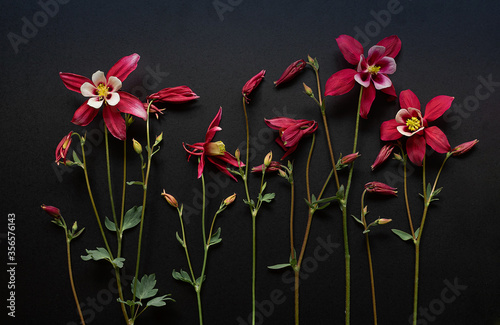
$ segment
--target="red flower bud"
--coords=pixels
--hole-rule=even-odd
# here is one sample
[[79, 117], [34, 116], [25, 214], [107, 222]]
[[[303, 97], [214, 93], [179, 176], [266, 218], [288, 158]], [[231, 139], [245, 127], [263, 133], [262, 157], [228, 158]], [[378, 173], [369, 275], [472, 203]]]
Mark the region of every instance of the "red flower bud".
[[72, 140], [71, 136], [73, 131], [70, 131], [60, 142], [57, 147], [55, 152], [56, 162], [59, 166], [60, 161], [61, 162], [66, 165], [67, 156]]
[[252, 168], [252, 172], [255, 173], [263, 172], [262, 171], [264, 167], [266, 172], [271, 172], [278, 171], [280, 170], [282, 166], [279, 162], [275, 161], [270, 161], [269, 165], [266, 168], [265, 165], [265, 164], [260, 165]]
[[248, 96], [260, 83], [264, 77], [267, 70], [263, 70], [249, 80], [245, 84], [242, 89], [242, 94], [245, 99], [246, 103], [248, 104], [250, 100], [249, 100]]
[[391, 154], [394, 148], [394, 144], [387, 144], [383, 146], [379, 153], [374, 162], [371, 166], [372, 171], [373, 170], [379, 166], [381, 164], [387, 160], [387, 159]]
[[224, 203], [226, 206], [229, 205], [235, 201], [236, 197], [236, 193], [234, 193], [234, 194], [228, 197], [224, 200]]
[[379, 182], [374, 181], [372, 182], [366, 183], [365, 186], [366, 191], [374, 193], [379, 193], [385, 195], [395, 195], [396, 197], [397, 192], [396, 188], [390, 187], [389, 185]]
[[306, 62], [305, 61], [301, 59], [294, 62], [286, 68], [286, 69], [281, 76], [277, 81], [274, 81], [275, 86], [277, 86], [281, 84], [291, 80], [297, 76], [304, 68], [306, 66]]
[[467, 152], [480, 141], [476, 139], [468, 142], [466, 142], [461, 144], [452, 149], [451, 152], [453, 156], [458, 156], [463, 154]]
[[351, 163], [359, 157], [360, 157], [359, 151], [355, 153], [351, 154], [345, 156], [340, 159], [340, 164], [345, 165], [347, 165]]
[[162, 102], [171, 103], [185, 103], [200, 97], [194, 93], [189, 87], [185, 86], [176, 86], [178, 87], [165, 88], [156, 93], [152, 94], [147, 97], [148, 100], [154, 100]]
[[170, 205], [175, 208], [178, 208], [178, 203], [174, 196], [171, 195], [166, 193], [164, 189], [163, 192], [161, 194]]
[[44, 211], [52, 217], [56, 219], [59, 219], [61, 216], [60, 210], [57, 208], [53, 206], [47, 206], [43, 204], [42, 203], [41, 207]]

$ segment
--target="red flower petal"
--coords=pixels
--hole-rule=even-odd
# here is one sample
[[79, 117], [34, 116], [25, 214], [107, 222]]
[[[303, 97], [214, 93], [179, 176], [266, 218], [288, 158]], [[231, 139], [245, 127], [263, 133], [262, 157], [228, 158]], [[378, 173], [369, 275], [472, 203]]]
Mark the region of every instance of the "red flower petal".
[[355, 83], [354, 76], [358, 73], [353, 69], [344, 69], [337, 72], [330, 77], [327, 81], [325, 87], [325, 96], [333, 96], [342, 95], [350, 91], [354, 87]]
[[391, 86], [380, 90], [390, 96], [386, 99], [389, 101], [392, 101], [396, 99], [397, 97], [395, 90], [393, 83]]
[[372, 104], [375, 98], [376, 91], [374, 85], [370, 83], [370, 86], [366, 88], [363, 88], [362, 98], [361, 99], [360, 116], [365, 119], [366, 119], [369, 112]]
[[396, 35], [392, 35], [383, 39], [379, 42], [376, 44], [385, 47], [386, 51], [385, 52], [385, 56], [388, 56], [394, 58], [399, 52], [401, 48], [401, 41]]
[[446, 136], [439, 128], [435, 126], [431, 126], [424, 129], [424, 134], [425, 140], [436, 152], [441, 153], [446, 153], [450, 151], [451, 147]]
[[421, 108], [420, 103], [416, 95], [410, 90], [405, 90], [400, 93], [400, 107], [406, 109], [410, 107], [415, 108], [416, 108], [421, 111]]
[[116, 138], [122, 141], [126, 139], [126, 127], [125, 122], [120, 113], [116, 108], [116, 106], [112, 106], [106, 105], [103, 109], [103, 117], [106, 125], [112, 135]]
[[407, 142], [406, 147], [409, 159], [417, 166], [421, 166], [425, 154], [426, 144], [424, 137], [419, 135], [415, 135], [411, 137], [407, 140]]
[[95, 117], [97, 114], [99, 110], [94, 108], [90, 106], [86, 102], [78, 108], [75, 112], [71, 122], [77, 125], [85, 126], [89, 124]]
[[425, 121], [433, 121], [443, 115], [446, 110], [449, 109], [454, 98], [449, 96], [442, 95], [434, 98], [430, 100], [426, 106], [424, 117]]
[[205, 143], [210, 142], [213, 138], [214, 137], [216, 132], [222, 130], [219, 126], [221, 119], [222, 111], [222, 107], [220, 107], [218, 112], [212, 121], [208, 128], [205, 139]]
[[362, 55], [364, 51], [363, 47], [359, 41], [348, 35], [340, 35], [336, 40], [340, 50], [347, 61], [353, 65], [357, 65], [360, 60], [360, 55]]
[[293, 125], [297, 123], [299, 121], [290, 118], [284, 117], [276, 117], [278, 118], [268, 119], [264, 119], [266, 124], [272, 129], [279, 130], [283, 128], [286, 128]]
[[396, 140], [402, 137], [402, 134], [397, 130], [397, 126], [401, 125], [393, 119], [388, 121], [383, 122], [380, 128], [381, 138], [381, 140], [386, 141], [391, 141]]
[[134, 54], [124, 57], [114, 64], [108, 72], [107, 77], [109, 80], [109, 77], [114, 76], [118, 78], [122, 82], [127, 78], [130, 73], [136, 69], [138, 61], [139, 61], [140, 57], [138, 54], [134, 53]]
[[93, 85], [93, 81], [83, 76], [71, 73], [66, 73], [60, 72], [59, 74], [65, 86], [70, 90], [74, 91], [78, 93], [81, 93], [80, 88], [85, 82], [87, 82], [92, 85]]
[[120, 96], [120, 100], [114, 107], [119, 111], [123, 113], [127, 113], [146, 120], [147, 116], [147, 112], [142, 102], [136, 97], [128, 93], [121, 91], [117, 92]]

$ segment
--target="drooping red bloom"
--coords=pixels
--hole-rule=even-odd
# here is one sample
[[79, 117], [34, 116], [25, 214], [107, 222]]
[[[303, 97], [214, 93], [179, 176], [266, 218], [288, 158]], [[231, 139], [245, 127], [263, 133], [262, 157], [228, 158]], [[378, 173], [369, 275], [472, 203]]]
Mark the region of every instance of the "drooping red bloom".
[[210, 124], [206, 133], [205, 141], [192, 144], [183, 144], [184, 148], [188, 153], [188, 161], [191, 155], [200, 156], [200, 159], [198, 167], [198, 179], [202, 175], [205, 164], [205, 158], [217, 167], [220, 171], [229, 176], [236, 181], [237, 180], [226, 167], [227, 164], [237, 167], [243, 167], [244, 163], [238, 161], [233, 155], [226, 151], [224, 143], [222, 141], [212, 142], [216, 132], [222, 130], [219, 126], [221, 120], [222, 108], [220, 108], [217, 114]]
[[300, 140], [306, 135], [314, 133], [317, 129], [317, 122], [303, 119], [297, 120], [285, 117], [278, 117], [271, 119], [265, 119], [265, 123], [272, 129], [279, 131], [279, 137], [275, 141], [286, 151], [284, 156], [281, 159], [285, 158], [296, 150], [297, 147]]
[[370, 182], [365, 184], [365, 188], [367, 192], [377, 193], [385, 195], [393, 195], [397, 196], [397, 189], [389, 186], [387, 184], [375, 181]]
[[152, 100], [169, 103], [184, 103], [200, 98], [200, 97], [193, 92], [189, 87], [185, 86], [176, 86], [178, 87], [165, 88], [155, 93], [148, 96], [147, 99]]
[[357, 158], [361, 156], [358, 151], [355, 153], [349, 154], [341, 158], [340, 159], [339, 164], [342, 165], [346, 165], [350, 164], [356, 160]]
[[43, 204], [42, 203], [41, 207], [44, 211], [52, 217], [56, 219], [59, 219], [61, 216], [60, 210], [57, 208], [53, 206], [47, 206]]
[[474, 139], [476, 140], [469, 141], [461, 144], [455, 147], [451, 150], [452, 155], [454, 156], [458, 156], [463, 154], [467, 152], [473, 148], [479, 141], [480, 140]]
[[107, 127], [112, 135], [120, 140], [126, 139], [126, 127], [125, 122], [119, 113], [127, 113], [146, 120], [147, 113], [139, 99], [128, 93], [120, 90], [123, 82], [131, 72], [135, 70], [140, 57], [138, 54], [132, 54], [121, 59], [109, 70], [106, 77], [102, 71], [95, 72], [92, 76], [92, 80], [76, 74], [70, 73], [60, 73], [60, 76], [65, 86], [70, 90], [80, 93], [86, 97], [90, 97], [89, 100], [79, 107], [76, 111], [73, 117], [72, 122], [77, 125], [86, 126], [94, 119], [98, 112], [99, 108], [103, 107], [103, 117]]
[[58, 166], [61, 162], [66, 165], [67, 158], [67, 154], [69, 150], [72, 140], [71, 136], [72, 136], [73, 131], [70, 131], [67, 135], [63, 137], [56, 148], [55, 155], [56, 160], [55, 161]]
[[251, 171], [253, 173], [261, 173], [265, 167], [265, 171], [267, 172], [271, 172], [278, 171], [283, 167], [279, 162], [275, 161], [271, 161], [267, 167], [266, 168], [264, 163], [258, 166], [253, 167]]
[[426, 107], [424, 117], [422, 114], [419, 101], [415, 94], [410, 90], [401, 91], [400, 98], [400, 102], [401, 108], [396, 115], [395, 119], [383, 122], [380, 129], [381, 133], [381, 139], [384, 141], [391, 141], [396, 140], [404, 136], [408, 137], [406, 145], [407, 153], [410, 160], [416, 165], [421, 166], [425, 153], [426, 143], [430, 145], [437, 153], [445, 153], [450, 152], [451, 148], [446, 136], [438, 127], [434, 126], [429, 127], [427, 123], [433, 121], [440, 117], [450, 107], [454, 97], [441, 95], [430, 100]]
[[357, 81], [364, 88], [361, 99], [360, 116], [366, 119], [375, 97], [375, 90], [379, 90], [391, 96], [390, 99], [396, 99], [395, 89], [387, 75], [392, 74], [396, 71], [396, 64], [394, 59], [401, 49], [401, 41], [397, 36], [393, 35], [385, 38], [369, 49], [367, 57], [365, 59], [363, 46], [357, 40], [350, 36], [346, 35], [341, 35], [336, 40], [339, 47], [345, 59], [350, 63], [357, 66], [356, 70], [354, 69], [344, 69], [337, 72], [330, 77], [326, 83], [325, 88], [325, 96], [335, 96], [344, 94], [350, 91], [354, 86]]
[[394, 144], [390, 143], [392, 144], [387, 144], [383, 146], [376, 158], [373, 164], [371, 165], [371, 169], [373, 170], [386, 161], [391, 154], [394, 148]]
[[286, 68], [286, 69], [281, 76], [277, 81], [274, 81], [275, 87], [279, 86], [281, 84], [289, 81], [296, 77], [304, 68], [307, 64], [306, 63], [303, 59], [301, 59], [294, 62]]
[[242, 89], [242, 94], [247, 104], [251, 101], [248, 97], [253, 90], [258, 86], [264, 77], [267, 70], [263, 70], [249, 80], [245, 84]]

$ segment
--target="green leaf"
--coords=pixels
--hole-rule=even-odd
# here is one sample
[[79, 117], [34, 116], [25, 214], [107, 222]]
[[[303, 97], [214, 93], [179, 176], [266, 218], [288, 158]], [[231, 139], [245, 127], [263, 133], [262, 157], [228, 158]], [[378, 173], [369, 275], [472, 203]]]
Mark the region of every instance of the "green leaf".
[[125, 213], [123, 223], [123, 230], [131, 229], [141, 222], [141, 218], [142, 210], [142, 206], [134, 206]]
[[137, 305], [142, 306], [142, 303], [139, 301], [135, 301], [135, 302], [131, 300], [129, 300], [125, 301], [119, 298], [117, 298], [117, 300], [118, 302], [123, 303], [129, 306]]
[[344, 185], [341, 185], [336, 194], [337, 199], [339, 200], [343, 200], [344, 198], [345, 193], [343, 192], [345, 192], [344, 187]]
[[152, 299], [147, 302], [147, 306], [151, 306], [160, 307], [166, 305], [165, 301], [169, 300], [175, 302], [175, 300], [169, 297], [170, 295], [169, 293], [168, 295], [164, 295], [159, 297], [156, 297]]
[[88, 255], [84, 256], [82, 254], [81, 258], [86, 261], [90, 260], [92, 259], [97, 261], [100, 260], [105, 259], [111, 262], [110, 256], [108, 252], [105, 248], [99, 247], [98, 246], [96, 250], [86, 250], [86, 251]]
[[359, 223], [363, 225], [364, 225], [362, 221], [353, 215], [350, 216], [353, 218]]
[[250, 199], [250, 201], [249, 201], [245, 199], [243, 199], [243, 202], [253, 208], [254, 206], [255, 208], [255, 204], [253, 200], [254, 199]]
[[118, 257], [120, 258], [116, 258], [112, 261], [111, 262], [112, 264], [118, 266], [116, 267], [121, 268], [123, 267], [123, 263], [125, 260], [125, 258]]
[[270, 266], [267, 267], [270, 269], [282, 269], [287, 267], [291, 267], [291, 264], [289, 263], [285, 263], [281, 264], [278, 264]]
[[143, 182], [139, 181], [129, 181], [125, 183], [128, 185], [139, 185], [143, 186], [144, 185]]
[[209, 246], [215, 245], [216, 244], [222, 241], [222, 238], [220, 238], [221, 230], [221, 228], [219, 227], [216, 233], [212, 235], [210, 239]]
[[197, 278], [195, 282], [198, 287], [200, 287], [203, 281], [205, 281], [206, 277], [206, 275], [204, 275], [202, 279], [201, 275], [199, 278]]
[[401, 239], [405, 241], [413, 239], [412, 235], [409, 234], [403, 231], [396, 229], [391, 229], [393, 233], [400, 237]]
[[135, 288], [135, 294], [137, 298], [141, 300], [144, 299], [150, 298], [154, 296], [155, 296], [158, 290], [154, 288], [156, 284], [155, 274], [150, 274], [152, 275], [144, 275], [140, 281], [134, 278], [134, 285], [131, 286], [131, 290], [133, 294], [134, 292], [134, 286]]
[[268, 203], [270, 203], [275, 197], [275, 193], [267, 193], [262, 196], [261, 201]]
[[264, 182], [263, 186], [262, 187], [261, 192], [265, 192], [264, 191], [267, 186], [267, 182]]
[[363, 234], [369, 233], [370, 231], [371, 230], [367, 229], [363, 231]]
[[83, 167], [83, 164], [79, 158], [76, 152], [74, 150], [73, 153], [73, 159], [76, 164], [81, 167]]
[[420, 229], [421, 228], [417, 228], [415, 232], [415, 238], [418, 238], [419, 233]]
[[176, 238], [183, 248], [185, 246], [184, 242], [180, 237], [177, 231], [176, 234]]
[[173, 278], [176, 280], [177, 280], [189, 283], [189, 284], [194, 285], [194, 284], [188, 273], [184, 271], [181, 268], [180, 272], [175, 271], [175, 268], [172, 273]]
[[116, 231], [116, 227], [115, 223], [111, 221], [108, 217], [105, 217], [105, 225], [108, 230], [112, 231]]

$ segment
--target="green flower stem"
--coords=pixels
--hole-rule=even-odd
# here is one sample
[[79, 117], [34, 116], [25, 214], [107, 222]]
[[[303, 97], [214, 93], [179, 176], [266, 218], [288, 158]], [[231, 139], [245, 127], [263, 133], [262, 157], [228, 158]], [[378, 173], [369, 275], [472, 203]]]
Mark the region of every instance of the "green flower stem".
[[[201, 290], [203, 282], [203, 278], [205, 273], [208, 251], [209, 246], [206, 237], [205, 220], [206, 206], [205, 208], [206, 202], [206, 189], [204, 177], [203, 172], [201, 176], [202, 186], [202, 201], [203, 199], [202, 208], [202, 230], [204, 249], [204, 256], [201, 274], [200, 277], [200, 284], [196, 283], [196, 279], [193, 279], [195, 284], [195, 289], [197, 297], [198, 308], [199, 320], [200, 325], [204, 324], [203, 323], [201, 296]], [[211, 232], [208, 237], [211, 238]], [[215, 222], [215, 216], [213, 220]]]
[[[141, 251], [143, 232], [144, 224], [144, 220], [146, 207], [147, 191], [149, 177], [151, 165], [151, 161], [153, 152], [150, 141], [150, 120], [148, 112], [146, 120], [146, 127], [147, 149], [147, 156], [146, 175], [143, 182], [143, 193], [142, 208], [140, 226], [138, 243], [136, 264], [135, 275], [134, 279], [138, 281], [138, 276], [140, 263]], [[136, 295], [136, 289], [135, 282], [134, 280], [133, 296], [133, 300], [135, 303]], [[149, 104], [147, 111], [149, 112], [150, 107], [152, 103], [152, 100]], [[132, 306], [132, 311], [136, 310], [135, 309], [135, 305]], [[142, 161], [141, 162], [141, 169], [143, 168]]]
[[[80, 137], [81, 146], [82, 152], [83, 166], [84, 172], [87, 188], [96, 219], [103, 239], [104, 243], [109, 254], [112, 261], [114, 258], [103, 229], [97, 209], [95, 203], [90, 185], [88, 174], [84, 144], [85, 140]], [[120, 278], [119, 272], [115, 266], [115, 275], [117, 282], [117, 286], [120, 299], [123, 300], [123, 293]], [[125, 304], [121, 303], [121, 307], [123, 315], [127, 324], [130, 322], [125, 306]]]
[[[113, 219], [115, 225], [118, 225], [113, 195], [112, 186], [111, 175], [110, 166], [109, 145], [109, 141], [108, 130], [106, 126], [107, 125], [104, 126], [105, 142], [106, 161], [107, 169], [107, 173], [108, 187], [111, 207]], [[118, 244], [120, 241], [120, 236], [118, 236]]]
[[82, 325], [85, 325], [85, 322], [82, 313], [74, 282], [72, 270], [71, 256], [70, 245], [71, 239], [68, 233], [67, 227], [63, 217], [60, 218], [60, 219], [65, 232], [65, 237], [66, 243], [68, 270], [70, 282], [71, 287], [75, 302], [77, 309], [81, 322]]
[[118, 246], [117, 257], [121, 257], [122, 244], [123, 232], [123, 225], [125, 209], [126, 184], [127, 172], [127, 145], [125, 140], [123, 143], [123, 174], [122, 195], [121, 208], [120, 219], [120, 223], [119, 228], [117, 224], [118, 232], [117, 230], [118, 242]]
[[[424, 209], [421, 223], [418, 235], [415, 241], [415, 266], [414, 289], [414, 293], [413, 316], [413, 325], [417, 325], [418, 303], [418, 296], [419, 274], [419, 264], [420, 246], [423, 230], [432, 196], [436, 188], [438, 180], [446, 162], [451, 155], [451, 153], [447, 153], [447, 154], [437, 174], [432, 188], [430, 192], [424, 195], [425, 200], [424, 205]], [[425, 159], [424, 157], [423, 170], [423, 180], [425, 183]]]
[[256, 215], [252, 215], [252, 325], [255, 325], [255, 311], [256, 291]]
[[294, 222], [294, 215], [295, 189], [295, 185], [293, 179], [290, 183], [291, 188], [290, 193], [291, 191], [290, 208], [290, 251], [291, 249], [290, 255], [292, 260], [296, 259], [294, 245], [294, 226], [293, 228]]
[[409, 223], [411, 231], [412, 236], [415, 240], [415, 234], [412, 220], [411, 215], [408, 197], [407, 184], [407, 161], [408, 157], [407, 156], [403, 151], [402, 146], [401, 149], [403, 159], [404, 177], [404, 190], [405, 202], [408, 218]]
[[[374, 320], [374, 325], [377, 325], [377, 320], [376, 301], [375, 290], [374, 277], [372, 259], [370, 246], [368, 232], [365, 232], [365, 240], [367, 249], [367, 253], [369, 265], [369, 269], [371, 284], [372, 300], [372, 304]], [[366, 189], [362, 192], [361, 203], [361, 213], [364, 230], [367, 231], [368, 229], [364, 207], [365, 207], [364, 202], [364, 198], [366, 193]]]

